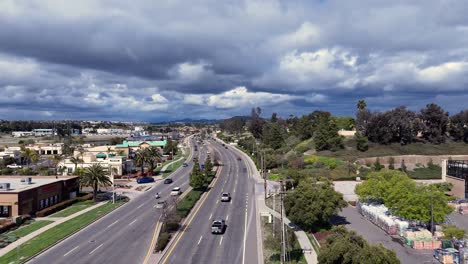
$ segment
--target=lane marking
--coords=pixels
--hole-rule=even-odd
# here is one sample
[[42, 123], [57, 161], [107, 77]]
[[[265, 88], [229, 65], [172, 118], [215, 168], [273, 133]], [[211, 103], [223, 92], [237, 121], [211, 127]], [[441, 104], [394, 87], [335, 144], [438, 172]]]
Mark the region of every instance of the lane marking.
[[117, 223], [118, 222], [120, 221], [118, 220], [115, 221], [105, 228], [107, 229], [111, 227]]
[[201, 236], [199, 240], [197, 245], [199, 245], [201, 243], [203, 236]]
[[248, 221], [247, 213], [247, 209], [246, 207], [245, 214], [245, 218], [244, 231], [243, 248], [243, 252], [242, 263], [244, 264], [245, 262], [246, 243], [247, 235], [247, 219]]
[[226, 222], [229, 218], [229, 215], [226, 216]]
[[219, 245], [221, 245], [223, 240], [223, 237], [221, 237]]
[[211, 212], [209, 219], [210, 221], [212, 217], [212, 213]]
[[65, 257], [66, 256], [78, 248], [80, 246], [77, 246], [75, 247], [63, 255]]
[[[160, 263], [165, 264], [168, 260], [175, 248], [178, 244], [180, 240], [185, 234], [186, 229], [188, 228], [199, 211], [204, 204], [209, 195], [213, 192], [211, 190], [206, 193], [206, 195], [200, 200], [200, 204], [198, 207], [194, 212], [187, 223], [183, 228], [174, 243], [169, 249], [167, 253]], [[213, 188], [216, 184], [222, 171], [222, 167], [219, 172], [218, 178], [217, 176], [212, 183]], [[219, 201], [218, 199], [217, 202]]]
[[137, 220], [136, 218], [135, 220], [134, 220], [130, 223], [128, 224], [130, 225], [134, 224]]
[[142, 204], [138, 206], [137, 209], [141, 208], [144, 204]]
[[158, 218], [154, 231], [152, 240], [149, 247], [148, 251], [143, 262], [145, 264], [149, 261], [150, 255], [154, 246], [154, 245], [156, 241], [157, 231], [160, 224], [159, 219], [161, 218]]
[[100, 245], [90, 252], [89, 255], [90, 255], [100, 248], [101, 246], [102, 248], [103, 244], [100, 244]]

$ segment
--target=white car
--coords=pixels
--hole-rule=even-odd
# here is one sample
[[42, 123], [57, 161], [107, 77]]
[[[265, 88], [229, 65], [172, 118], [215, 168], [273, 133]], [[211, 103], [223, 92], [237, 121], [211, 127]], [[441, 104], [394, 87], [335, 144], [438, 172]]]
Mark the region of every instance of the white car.
[[15, 164], [11, 164], [6, 166], [8, 168], [15, 169], [22, 168], [22, 166], [20, 165]]
[[170, 195], [175, 196], [180, 195], [182, 193], [180, 187], [175, 187], [175, 189], [174, 187], [170, 193]]

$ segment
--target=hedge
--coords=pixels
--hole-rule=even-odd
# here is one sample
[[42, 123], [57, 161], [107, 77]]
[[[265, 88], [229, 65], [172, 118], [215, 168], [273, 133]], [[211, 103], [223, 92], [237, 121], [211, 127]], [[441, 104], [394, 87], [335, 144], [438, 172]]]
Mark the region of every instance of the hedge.
[[39, 211], [35, 213], [37, 217], [43, 217], [52, 214], [65, 208], [75, 203], [91, 199], [93, 196], [92, 194], [88, 194], [83, 196], [67, 200], [54, 205]]
[[16, 223], [12, 221], [7, 221], [2, 225], [0, 225], [0, 233], [3, 233], [10, 230], [10, 229], [18, 227], [23, 224], [26, 220], [30, 220], [32, 216], [28, 215], [22, 215], [18, 218]]

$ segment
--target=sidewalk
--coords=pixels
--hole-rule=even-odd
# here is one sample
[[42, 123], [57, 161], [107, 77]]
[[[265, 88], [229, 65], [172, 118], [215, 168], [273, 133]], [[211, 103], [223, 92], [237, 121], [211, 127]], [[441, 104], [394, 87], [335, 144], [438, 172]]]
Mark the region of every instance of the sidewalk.
[[[300, 230], [296, 231], [294, 231], [296, 237], [304, 253], [307, 263], [317, 264], [318, 263], [317, 258], [317, 254], [314, 249], [307, 235], [304, 231]], [[273, 217], [277, 218], [281, 218], [281, 215], [277, 212], [267, 206], [265, 202], [264, 195], [260, 194], [255, 196], [257, 196], [257, 201], [259, 201], [258, 206], [259, 204], [259, 212], [266, 212], [270, 213]], [[289, 226], [291, 222], [286, 216], [284, 219], [284, 223]]]
[[[317, 254], [314, 249], [306, 233], [302, 229], [294, 232], [299, 243], [304, 253], [307, 263], [312, 264], [318, 264], [317, 258]], [[265, 202], [264, 191], [258, 193], [256, 190], [257, 210], [259, 214], [266, 212], [271, 214], [277, 218], [281, 218], [280, 214], [267, 206]], [[241, 153], [249, 164], [253, 172], [252, 174], [255, 181], [263, 187], [264, 181], [252, 160], [251, 161], [250, 157], [240, 150], [236, 148], [235, 149]], [[284, 220], [286, 225], [289, 225], [290, 220], [285, 217]]]
[[101, 202], [91, 207], [90, 207], [66, 217], [48, 217], [36, 218], [36, 220], [45, 220], [54, 221], [54, 223], [52, 223], [41, 228], [9, 244], [7, 247], [0, 249], [0, 257], [19, 246], [35, 237], [40, 234], [58, 225], [78, 216], [87, 212], [103, 205], [108, 202]]

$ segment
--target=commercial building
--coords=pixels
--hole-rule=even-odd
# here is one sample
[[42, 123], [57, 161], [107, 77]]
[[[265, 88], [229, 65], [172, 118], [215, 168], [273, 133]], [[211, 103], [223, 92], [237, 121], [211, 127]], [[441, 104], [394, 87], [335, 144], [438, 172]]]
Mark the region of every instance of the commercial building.
[[129, 159], [125, 156], [119, 156], [114, 153], [104, 152], [105, 151], [99, 152], [89, 151], [91, 152], [84, 152], [82, 156], [80, 152], [75, 152], [75, 157], [83, 160], [78, 163], [73, 163], [69, 158], [62, 161], [57, 166], [64, 168], [63, 175], [72, 175], [77, 168], [87, 168], [92, 166], [96, 164], [100, 164], [106, 172], [112, 171], [116, 175], [122, 175], [127, 173], [131, 171], [133, 167], [133, 161]]
[[12, 134], [13, 137], [25, 137], [34, 136], [34, 132], [26, 131], [13, 131]]
[[61, 155], [63, 154], [63, 150], [64, 144], [62, 143], [56, 143], [52, 144], [34, 144], [25, 146], [25, 148], [27, 148], [33, 150], [40, 155]]
[[57, 135], [57, 133], [56, 129], [33, 129], [34, 136], [38, 137], [39, 136], [53, 136]]
[[161, 141], [123, 141], [122, 144], [117, 144], [115, 147], [115, 151], [125, 153], [126, 156], [130, 156], [137, 151], [150, 147], [156, 147], [162, 150], [166, 145], [167, 143], [166, 139]]
[[79, 191], [79, 181], [78, 177], [66, 177], [46, 176], [34, 176], [30, 177], [20, 176], [0, 176], [0, 217], [12, 217], [26, 214], [33, 215], [38, 211], [51, 206], [65, 200], [71, 199], [76, 197]]
[[447, 182], [452, 184], [453, 186], [450, 194], [458, 198], [468, 199], [468, 160], [442, 160], [442, 179]]

